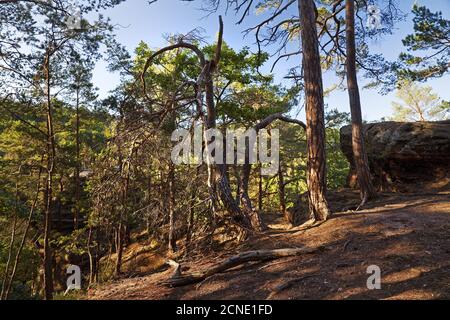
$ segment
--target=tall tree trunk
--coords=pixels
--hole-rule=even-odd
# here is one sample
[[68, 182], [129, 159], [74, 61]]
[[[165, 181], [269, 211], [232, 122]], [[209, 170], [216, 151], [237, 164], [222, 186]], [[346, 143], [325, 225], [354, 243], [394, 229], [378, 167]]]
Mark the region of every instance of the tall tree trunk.
[[[197, 80], [196, 85], [198, 116], [202, 116], [203, 112], [203, 99], [202, 94], [204, 89], [205, 94], [206, 110], [206, 115], [203, 119], [205, 126], [205, 130], [216, 129], [216, 111], [213, 80], [212, 75], [216, 70], [219, 64], [220, 60], [223, 38], [223, 24], [222, 17], [219, 16], [220, 25], [214, 58], [211, 60], [207, 60], [202, 52], [197, 46], [181, 41], [174, 45], [166, 47], [154, 53], [148, 58], [141, 76], [145, 92], [146, 88], [145, 83], [145, 74], [154, 57], [166, 51], [173, 50], [179, 48], [187, 48], [193, 51], [199, 59], [200, 63], [200, 67], [202, 71]], [[208, 185], [213, 213], [212, 221], [214, 226], [217, 206], [220, 200], [231, 217], [231, 221], [244, 229], [251, 229], [251, 224], [249, 218], [241, 211], [232, 194], [228, 178], [226, 172], [226, 166], [221, 164], [213, 164], [208, 161], [207, 165], [208, 171]], [[205, 151], [208, 151], [208, 143]]]
[[43, 260], [44, 268], [44, 296], [45, 300], [53, 300], [53, 273], [52, 269], [53, 259], [50, 243], [52, 217], [53, 203], [53, 191], [52, 186], [55, 167], [56, 146], [55, 141], [53, 125], [53, 112], [52, 108], [50, 86], [51, 86], [50, 71], [50, 53], [47, 53], [44, 68], [45, 68], [46, 86], [46, 94], [47, 132], [47, 178], [45, 192], [45, 207], [44, 214], [45, 212], [44, 231], [44, 256]]
[[94, 278], [94, 282], [97, 283], [99, 282], [100, 261], [100, 257], [101, 253], [100, 248], [100, 231], [98, 227], [96, 230], [96, 241], [95, 260], [95, 267]]
[[75, 207], [74, 218], [74, 228], [76, 231], [79, 227], [80, 203], [80, 166], [81, 168], [80, 161], [80, 118], [79, 101], [80, 103], [79, 94], [79, 89], [77, 89], [76, 96], [76, 155], [75, 178]]
[[169, 252], [176, 252], [177, 250], [175, 232], [175, 219], [174, 221], [175, 210], [175, 166], [170, 160], [169, 164], [168, 181], [169, 195], [168, 193], [169, 199], [169, 227], [168, 246]]
[[[216, 129], [216, 112], [214, 100], [214, 88], [212, 76], [211, 74], [212, 70], [208, 70], [211, 68], [211, 62], [206, 62], [206, 66], [203, 67], [205, 71], [204, 77], [205, 81], [205, 85], [206, 115], [204, 131], [205, 133], [205, 148], [207, 149], [207, 153], [210, 154], [208, 148], [208, 144], [206, 138], [206, 131], [210, 129]], [[208, 182], [207, 182], [211, 199], [211, 207], [214, 216], [211, 218], [215, 221], [216, 215], [218, 201], [217, 196], [217, 186], [216, 179], [223, 175], [223, 177], [226, 181], [225, 167], [221, 167], [210, 162], [209, 157], [207, 157]]]
[[116, 257], [115, 272], [115, 276], [118, 277], [122, 272], [122, 261], [123, 251], [124, 243], [123, 245], [124, 240], [123, 223], [122, 221], [123, 217], [121, 217], [120, 220], [117, 231], [116, 236], [116, 252], [117, 256]]
[[[248, 216], [242, 212], [232, 195], [231, 188], [227, 177], [225, 164], [216, 164], [215, 166], [208, 165], [210, 180], [209, 182], [210, 192], [215, 207], [219, 197], [226, 209], [231, 214], [233, 222], [246, 229], [251, 229], [252, 225]], [[211, 71], [215, 69], [211, 67], [206, 67], [207, 72], [205, 74], [205, 84], [206, 106], [207, 109], [206, 124], [205, 130], [216, 128], [216, 111], [214, 101], [214, 86]], [[210, 66], [214, 65], [214, 61], [207, 62]]]
[[63, 221], [62, 212], [63, 207], [62, 202], [61, 195], [62, 197], [64, 189], [63, 180], [63, 174], [61, 174], [58, 180], [59, 188], [59, 192], [57, 200], [57, 210], [55, 210], [53, 211], [57, 214], [57, 218], [55, 219], [54, 215], [53, 217], [53, 221], [57, 220], [56, 223], [57, 228], [59, 231], [61, 227], [62, 228]]
[[92, 227], [90, 227], [88, 233], [87, 248], [87, 252], [89, 260], [89, 287], [93, 284], [94, 280], [94, 277], [95, 263], [91, 249], [92, 235]]
[[259, 179], [258, 184], [258, 211], [261, 213], [263, 209], [263, 182], [262, 169], [262, 165], [260, 162], [258, 169], [258, 175]]
[[[2, 283], [2, 287], [0, 295], [0, 300], [6, 300], [6, 294], [8, 283], [9, 270], [12, 258], [12, 254], [13, 252], [16, 235], [17, 228], [18, 212], [18, 181], [19, 177], [17, 177], [15, 189], [15, 198], [13, 222], [11, 233], [10, 243], [8, 252], [8, 256], [6, 264], [5, 269], [4, 277]], [[20, 174], [20, 168], [19, 170], [19, 176]]]
[[278, 173], [278, 182], [280, 209], [281, 212], [285, 218], [287, 222], [291, 222], [287, 211], [286, 208], [285, 188], [284, 179], [281, 161], [280, 163]]
[[330, 212], [326, 196], [326, 165], [325, 142], [324, 108], [322, 74], [317, 32], [316, 23], [315, 6], [313, 0], [298, 0], [299, 15], [300, 17], [304, 80], [306, 95], [306, 118], [307, 154], [308, 158], [307, 171], [307, 182], [309, 194], [309, 205], [311, 218], [319, 221], [328, 219]]
[[[146, 202], [149, 203], [153, 200], [151, 198], [152, 196], [152, 191], [153, 187], [152, 174], [151, 176], [152, 171], [150, 167], [149, 172], [148, 182], [147, 191]], [[149, 214], [147, 214], [146, 219], [146, 225], [147, 233], [150, 237], [151, 231], [151, 215]]]
[[[226, 209], [231, 215], [232, 221], [243, 228], [241, 238], [244, 238], [246, 233], [245, 229], [252, 229], [252, 225], [248, 216], [243, 212], [241, 210], [232, 195], [231, 189], [227, 175], [227, 168], [225, 164], [217, 164], [211, 168], [211, 180], [212, 178], [210, 189], [213, 200], [216, 204], [219, 197]], [[204, 73], [205, 93], [207, 114], [206, 119], [206, 130], [216, 128], [216, 120], [217, 116], [214, 93], [214, 87], [212, 75], [216, 70], [220, 61], [223, 37], [223, 23], [221, 15], [220, 18], [219, 16], [220, 25], [214, 60], [207, 61], [203, 67]]]
[[346, 56], [347, 82], [352, 122], [352, 143], [354, 163], [356, 168], [358, 183], [362, 201], [361, 205], [375, 196], [376, 194], [372, 181], [368, 163], [368, 157], [365, 149], [363, 128], [361, 106], [359, 90], [357, 78], [356, 65], [355, 23], [355, 15], [354, 0], [346, 0]]
[[[12, 271], [7, 283], [5, 292], [3, 294], [3, 300], [7, 300], [15, 277], [20, 260], [21, 254], [24, 247], [29, 230], [31, 226], [32, 216], [33, 218], [34, 213], [39, 197], [41, 186], [42, 164], [41, 162], [38, 176], [35, 197], [29, 212], [24, 233], [23, 233], [21, 241], [17, 250], [13, 267]], [[41, 161], [42, 162], [43, 158], [42, 156]], [[6, 280], [6, 275], [5, 278]]]
[[[248, 193], [250, 176], [251, 170], [251, 165], [249, 162], [249, 155], [246, 151], [245, 159], [245, 163], [242, 170], [242, 176], [240, 180], [240, 184], [239, 188], [240, 194], [240, 202], [244, 213], [249, 217], [252, 229], [259, 231], [263, 231], [266, 227], [260, 217], [259, 213], [252, 205], [251, 200]], [[247, 142], [247, 150], [249, 150]]]
[[[195, 211], [194, 209], [195, 205], [195, 201], [197, 193], [197, 186], [192, 184], [191, 188], [190, 201], [189, 212], [187, 222], [187, 227], [185, 245], [185, 254], [187, 257], [190, 251], [190, 245], [192, 237], [192, 233], [194, 228], [194, 215]], [[200, 167], [197, 167], [194, 181], [197, 181], [199, 175]]]
[[235, 200], [238, 206], [240, 206], [241, 205], [240, 200], [240, 196], [241, 192], [240, 188], [241, 184], [241, 177], [239, 171], [239, 170], [236, 166], [234, 169], [234, 174], [236, 181], [237, 187]]
[[119, 215], [119, 223], [117, 233], [117, 239], [116, 248], [117, 254], [115, 270], [115, 275], [116, 277], [120, 276], [121, 272], [123, 251], [124, 247], [125, 233], [125, 227], [126, 229], [125, 221], [127, 206], [128, 195], [128, 191], [130, 179], [130, 164], [128, 161], [126, 170], [122, 157], [121, 152], [119, 149], [120, 158], [121, 156], [120, 163], [120, 171], [122, 175], [125, 173], [124, 185], [123, 185], [121, 198], [122, 206], [121, 211]]

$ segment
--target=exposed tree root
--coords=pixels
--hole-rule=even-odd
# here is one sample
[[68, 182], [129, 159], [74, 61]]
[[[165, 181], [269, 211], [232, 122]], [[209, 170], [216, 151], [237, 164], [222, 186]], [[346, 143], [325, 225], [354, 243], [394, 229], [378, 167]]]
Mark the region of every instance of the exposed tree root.
[[309, 278], [314, 277], [314, 275], [308, 275], [296, 279], [292, 279], [281, 284], [276, 287], [275, 288], [269, 295], [266, 299], [266, 300], [270, 300], [274, 298], [277, 294], [291, 287], [295, 284]]
[[167, 264], [173, 267], [174, 271], [173, 270], [172, 278], [174, 278], [180, 276], [181, 276], [181, 265], [175, 261], [170, 259], [166, 261], [166, 265]]
[[312, 219], [308, 221], [301, 225], [291, 229], [288, 231], [295, 231], [294, 236], [299, 234], [305, 231], [319, 226], [328, 221], [328, 220], [321, 221], [317, 221], [317, 220]]
[[360, 204], [356, 209], [355, 211], [360, 211], [360, 209], [362, 209], [364, 207], [368, 200], [368, 195], [369, 194], [365, 193], [362, 200]]
[[316, 220], [315, 219], [311, 219], [296, 227], [291, 228], [290, 231], [298, 231], [303, 230], [303, 229], [312, 227], [316, 222]]
[[317, 248], [290, 248], [270, 250], [261, 250], [244, 252], [231, 257], [211, 267], [204, 271], [190, 273], [185, 275], [175, 274], [170, 278], [159, 283], [162, 285], [172, 287], [178, 287], [200, 282], [215, 274], [223, 272], [247, 262], [256, 261], [264, 261], [277, 259], [286, 257], [297, 256], [305, 254], [312, 254], [322, 250], [322, 246]]
[[353, 238], [350, 238], [350, 239], [346, 241], [343, 247], [343, 252], [344, 252], [346, 251], [348, 246], [353, 240]]

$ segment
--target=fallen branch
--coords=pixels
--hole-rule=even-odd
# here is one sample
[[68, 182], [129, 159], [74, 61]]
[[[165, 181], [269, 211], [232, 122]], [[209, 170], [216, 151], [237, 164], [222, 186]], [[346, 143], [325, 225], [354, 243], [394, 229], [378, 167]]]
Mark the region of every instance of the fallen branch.
[[194, 272], [189, 274], [176, 276], [160, 282], [161, 285], [172, 287], [178, 287], [200, 282], [218, 273], [221, 273], [227, 270], [235, 267], [247, 262], [256, 261], [264, 261], [277, 259], [286, 257], [297, 256], [305, 254], [312, 254], [322, 250], [322, 246], [317, 248], [290, 248], [270, 250], [261, 250], [245, 252], [239, 254], [231, 257], [211, 267], [204, 271], [198, 272]]

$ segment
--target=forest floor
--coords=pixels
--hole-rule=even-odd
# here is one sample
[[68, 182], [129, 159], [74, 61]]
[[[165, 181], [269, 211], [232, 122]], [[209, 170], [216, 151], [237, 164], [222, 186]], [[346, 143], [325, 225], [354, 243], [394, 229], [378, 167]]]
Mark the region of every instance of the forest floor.
[[[88, 294], [88, 299], [281, 299], [450, 299], [450, 191], [425, 194], [384, 194], [361, 211], [355, 212], [349, 211], [339, 212], [350, 201], [357, 203], [358, 194], [348, 191], [332, 195], [330, 202], [337, 213], [328, 222], [305, 231], [290, 231], [280, 215], [264, 215], [269, 230], [261, 234], [255, 235], [237, 248], [223, 248], [207, 255], [198, 255], [182, 263], [182, 272], [186, 273], [203, 270], [237, 253], [250, 250], [305, 247], [322, 249], [316, 253], [262, 262], [250, 262], [225, 272], [214, 275], [199, 283], [171, 289], [157, 283], [172, 276], [173, 268], [163, 267], [165, 259], [155, 253], [151, 261], [159, 260], [160, 266], [151, 273], [119, 280], [90, 290]], [[380, 266], [382, 275], [381, 290], [369, 290], [366, 284], [368, 277], [367, 268], [372, 265]]]

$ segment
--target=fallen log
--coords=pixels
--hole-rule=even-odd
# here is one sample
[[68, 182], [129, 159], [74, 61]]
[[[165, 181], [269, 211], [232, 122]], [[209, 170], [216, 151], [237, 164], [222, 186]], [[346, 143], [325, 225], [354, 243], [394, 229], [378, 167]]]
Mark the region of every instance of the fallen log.
[[179, 287], [200, 282], [215, 274], [223, 272], [247, 262], [256, 261], [267, 261], [282, 258], [302, 255], [305, 254], [312, 254], [323, 250], [323, 247], [318, 247], [316, 248], [290, 248], [270, 250], [260, 250], [245, 252], [236, 255], [226, 259], [223, 261], [211, 267], [204, 271], [194, 272], [189, 274], [176, 276], [160, 282], [161, 285], [172, 287]]

